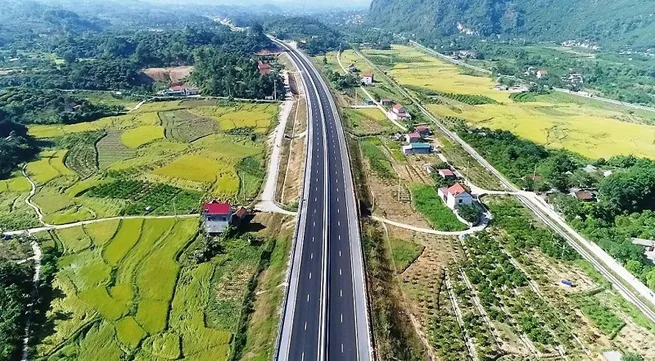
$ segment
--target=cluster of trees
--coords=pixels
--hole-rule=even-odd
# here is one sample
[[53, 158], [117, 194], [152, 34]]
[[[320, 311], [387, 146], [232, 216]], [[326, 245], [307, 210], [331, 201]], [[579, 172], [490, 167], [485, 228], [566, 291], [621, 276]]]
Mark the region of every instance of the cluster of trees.
[[198, 57], [196, 53], [207, 47], [213, 48], [223, 53], [237, 54], [244, 58], [261, 49], [270, 46], [270, 42], [263, 33], [261, 27], [247, 33], [234, 32], [223, 25], [207, 27], [192, 27], [182, 30], [174, 30], [159, 32], [128, 31], [119, 34], [109, 33], [88, 34], [84, 36], [67, 36], [51, 42], [49, 50], [66, 60], [63, 64], [47, 63], [41, 67], [28, 69], [13, 74], [0, 77], [0, 87], [19, 86], [46, 89], [131, 90], [152, 91], [152, 80], [144, 76], [141, 70], [146, 67], [153, 67], [183, 65], [193, 65]]
[[311, 55], [321, 54], [326, 52], [346, 48], [346, 42], [343, 34], [330, 26], [314, 18], [306, 16], [300, 16], [298, 17], [279, 18], [266, 23], [264, 27], [267, 31], [279, 38], [297, 40], [307, 53]]
[[20, 265], [13, 261], [5, 260], [0, 260], [0, 359], [5, 360], [9, 360], [14, 358], [20, 353], [20, 345], [23, 335], [23, 327], [26, 320], [26, 313], [28, 306], [31, 287], [32, 271], [28, 264], [22, 264]]
[[584, 159], [562, 150], [548, 150], [544, 147], [518, 137], [508, 131], [502, 130], [492, 130], [487, 128], [473, 129], [467, 129], [461, 123], [458, 127], [460, 136], [479, 151], [487, 159], [491, 161], [495, 167], [516, 184], [531, 190], [545, 190], [556, 188], [562, 191], [566, 191], [571, 187], [585, 187], [592, 186], [595, 180], [588, 174], [580, 169]]
[[33, 159], [38, 152], [38, 148], [35, 144], [34, 139], [27, 134], [27, 129], [24, 125], [15, 123], [9, 119], [4, 111], [0, 108], [0, 179], [7, 177], [19, 164]]
[[655, 289], [655, 266], [645, 257], [643, 247], [631, 244], [631, 238], [655, 239], [655, 161], [630, 157], [616, 157], [599, 163], [607, 165], [630, 165], [625, 168], [616, 170], [613, 174], [600, 182], [599, 193], [599, 201], [588, 203], [579, 201], [570, 197], [561, 196], [555, 199], [556, 203], [572, 225], [593, 240], [609, 254], [623, 264], [628, 270], [647, 284], [650, 288]]
[[284, 96], [284, 85], [279, 75], [273, 72], [267, 75], [261, 75], [258, 69], [257, 62], [248, 56], [237, 53], [230, 53], [212, 48], [204, 48], [196, 53], [195, 64], [195, 69], [191, 77], [192, 81], [197, 84], [204, 94], [218, 96], [225, 96], [237, 98], [255, 98], [262, 99], [268, 96], [273, 97], [276, 90], [278, 99]]
[[[530, 189], [544, 190], [557, 189], [563, 192], [553, 199], [572, 226], [587, 236], [651, 288], [655, 290], [655, 266], [645, 257], [643, 247], [631, 244], [631, 237], [655, 239], [655, 161], [628, 156], [620, 156], [597, 160], [591, 164], [601, 169], [612, 170], [613, 174], [607, 177], [587, 173], [582, 167], [588, 161], [562, 150], [548, 150], [531, 142], [520, 139], [506, 131], [494, 131], [489, 129], [465, 130], [460, 127], [459, 135], [472, 145], [496, 167], [514, 182]], [[546, 254], [567, 259], [570, 255], [569, 247], [560, 248], [561, 242], [546, 233], [539, 231], [530, 231], [529, 237], [521, 231], [534, 228], [527, 223], [514, 224], [521, 218], [509, 217], [515, 212], [506, 207], [496, 207], [491, 210], [495, 217], [494, 222], [502, 223], [502, 228], [517, 233], [511, 237], [511, 243], [519, 246], [536, 242]], [[584, 202], [567, 195], [569, 187], [593, 188], [598, 190], [598, 202]]]
[[87, 100], [72, 96], [66, 93], [52, 90], [42, 90], [22, 88], [10, 88], [0, 95], [0, 106], [4, 111], [5, 118], [14, 122], [24, 124], [70, 124], [95, 120], [103, 117], [117, 115], [124, 109], [120, 106], [116, 106], [93, 103]]
[[330, 69], [326, 69], [325, 73], [327, 77], [334, 85], [336, 89], [341, 91], [357, 87], [361, 84], [359, 79], [356, 75], [350, 74], [343, 74], [340, 72], [336, 72]]

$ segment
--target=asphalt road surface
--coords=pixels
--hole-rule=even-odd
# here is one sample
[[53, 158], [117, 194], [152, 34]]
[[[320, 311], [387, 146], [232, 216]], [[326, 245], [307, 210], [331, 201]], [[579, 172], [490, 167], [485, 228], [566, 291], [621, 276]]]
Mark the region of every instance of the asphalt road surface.
[[289, 48], [291, 57], [301, 70], [309, 105], [308, 153], [303, 200], [300, 206], [300, 218], [295, 251], [284, 313], [277, 359], [281, 361], [370, 361], [371, 353], [359, 228], [345, 139], [339, 117], [328, 89], [313, 66], [303, 54]]

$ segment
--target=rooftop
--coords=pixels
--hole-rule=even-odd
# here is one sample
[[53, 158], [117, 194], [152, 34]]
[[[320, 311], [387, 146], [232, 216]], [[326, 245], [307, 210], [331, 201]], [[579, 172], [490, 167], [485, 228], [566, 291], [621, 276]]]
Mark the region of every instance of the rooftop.
[[461, 184], [457, 183], [455, 184], [449, 188], [448, 187], [448, 192], [454, 196], [456, 196], [467, 192], [466, 188], [464, 188]]
[[231, 209], [231, 205], [228, 203], [220, 203], [216, 201], [213, 201], [209, 203], [204, 203], [203, 208], [204, 213], [211, 215], [227, 215], [231, 214], [232, 210]]
[[362, 73], [361, 77], [365, 77], [372, 78], [373, 76], [374, 75], [370, 72], [366, 72]]
[[454, 172], [452, 170], [448, 169], [441, 169], [437, 171], [444, 176], [454, 176]]
[[427, 143], [412, 143], [408, 145], [413, 149], [426, 149], [431, 147], [431, 145]]

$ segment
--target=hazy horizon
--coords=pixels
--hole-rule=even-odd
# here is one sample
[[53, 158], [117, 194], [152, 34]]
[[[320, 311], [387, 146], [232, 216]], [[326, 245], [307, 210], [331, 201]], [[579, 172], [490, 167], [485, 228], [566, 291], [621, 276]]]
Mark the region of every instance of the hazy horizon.
[[[269, 0], [265, 1], [253, 0], [189, 0], [184, 3], [189, 3], [211, 5], [247, 6], [258, 5], [272, 5], [286, 7], [328, 8], [367, 8], [370, 4], [372, 0], [334, 0], [327, 2], [323, 0]], [[162, 4], [169, 4], [180, 5], [178, 0], [142, 0], [144, 1]]]

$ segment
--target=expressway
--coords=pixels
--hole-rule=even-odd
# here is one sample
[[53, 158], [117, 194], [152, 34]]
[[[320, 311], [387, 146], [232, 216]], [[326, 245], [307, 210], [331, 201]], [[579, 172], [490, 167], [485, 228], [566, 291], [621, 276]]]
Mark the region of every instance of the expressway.
[[349, 159], [341, 121], [327, 86], [307, 57], [299, 51], [283, 43], [272, 39], [286, 49], [299, 71], [306, 91], [309, 112], [306, 168], [303, 191], [299, 208], [300, 212], [281, 323], [276, 360], [283, 361], [322, 361], [326, 360], [371, 361], [371, 349], [362, 254], [358, 218]]
[[626, 269], [594, 243], [586, 239], [569, 226], [558, 213], [546, 206], [533, 194], [522, 192], [500, 172], [496, 169], [470, 145], [449, 129], [401, 86], [383, 72], [360, 52], [356, 50], [359, 56], [364, 59], [385, 78], [404, 96], [413, 102], [423, 114], [433, 122], [443, 134], [458, 144], [487, 171], [496, 177], [505, 188], [516, 194], [520, 202], [531, 211], [545, 224], [560, 236], [585, 259], [591, 263], [613, 286], [623, 297], [638, 308], [646, 317], [655, 322], [655, 293], [649, 289], [639, 280], [629, 273]]

